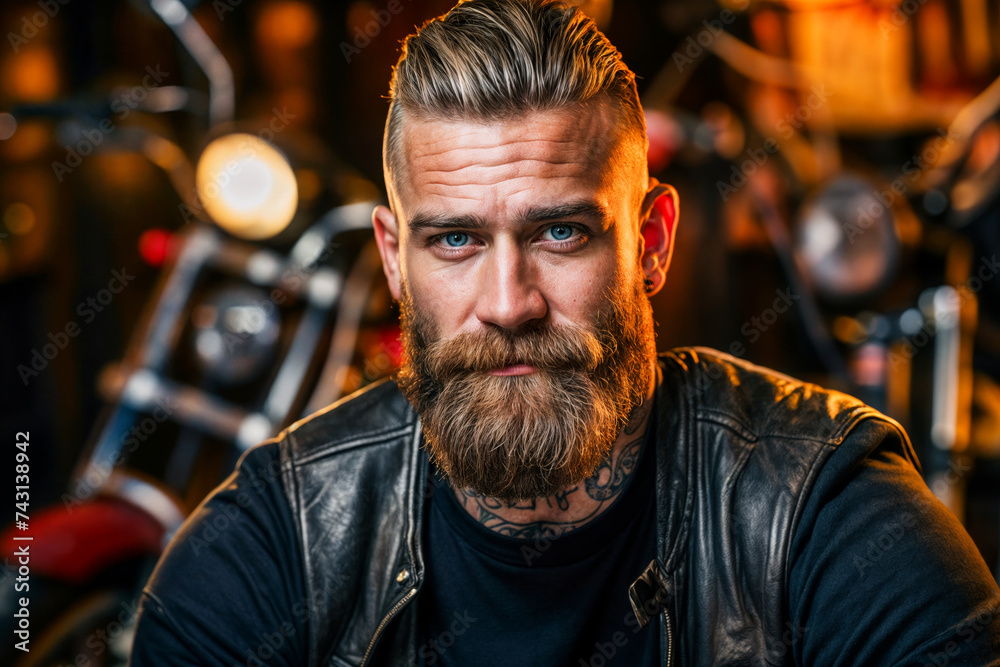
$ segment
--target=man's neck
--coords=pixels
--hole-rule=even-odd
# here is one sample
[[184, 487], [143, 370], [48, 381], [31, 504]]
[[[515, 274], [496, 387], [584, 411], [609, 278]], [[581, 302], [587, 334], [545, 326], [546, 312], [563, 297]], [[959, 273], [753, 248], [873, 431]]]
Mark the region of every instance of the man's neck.
[[509, 503], [477, 494], [468, 489], [453, 489], [460, 503], [470, 515], [484, 526], [501, 534], [519, 538], [557, 537], [588, 523], [605, 511], [619, 496], [636, 470], [653, 407], [653, 392], [655, 380], [651, 380], [644, 400], [633, 412], [627, 424], [618, 436], [608, 455], [590, 477], [551, 496], [531, 499], [515, 503]]

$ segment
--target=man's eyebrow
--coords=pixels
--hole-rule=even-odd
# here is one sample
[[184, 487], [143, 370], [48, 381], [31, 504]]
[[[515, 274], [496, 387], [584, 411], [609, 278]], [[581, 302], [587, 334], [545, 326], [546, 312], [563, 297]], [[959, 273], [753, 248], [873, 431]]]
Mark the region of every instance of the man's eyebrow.
[[[548, 206], [534, 206], [520, 211], [517, 216], [518, 224], [522, 225], [573, 218], [587, 218], [603, 223], [610, 219], [610, 215], [606, 208], [597, 202], [583, 200]], [[483, 217], [471, 214], [452, 216], [427, 212], [417, 212], [407, 223], [411, 233], [417, 233], [429, 229], [481, 229], [487, 227], [487, 222]]]
[[486, 222], [482, 217], [472, 214], [452, 216], [427, 212], [416, 212], [407, 223], [410, 232], [414, 234], [427, 229], [450, 229], [454, 228], [471, 229], [478, 229], [486, 226]]
[[526, 224], [583, 217], [603, 222], [611, 218], [605, 206], [593, 201], [582, 200], [558, 205], [531, 207], [520, 214], [521, 224]]

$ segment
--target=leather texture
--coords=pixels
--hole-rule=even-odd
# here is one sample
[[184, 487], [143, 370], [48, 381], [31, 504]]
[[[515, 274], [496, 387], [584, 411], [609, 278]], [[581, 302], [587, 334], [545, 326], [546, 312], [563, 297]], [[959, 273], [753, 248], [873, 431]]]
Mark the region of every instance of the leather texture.
[[[787, 610], [788, 554], [798, 519], [815, 478], [836, 448], [850, 448], [850, 461], [860, 461], [881, 445], [895, 447], [917, 465], [908, 437], [897, 423], [851, 396], [802, 382], [707, 348], [678, 348], [659, 355], [655, 407], [657, 411], [656, 451], [657, 561], [653, 569], [663, 610], [656, 613], [663, 666], [792, 665]], [[418, 417], [391, 381], [382, 381], [291, 426], [279, 436], [284, 486], [296, 519], [311, 610], [308, 645], [309, 666], [412, 665], [417, 663], [416, 599], [425, 576], [420, 544], [425, 502], [433, 487], [428, 485]]]

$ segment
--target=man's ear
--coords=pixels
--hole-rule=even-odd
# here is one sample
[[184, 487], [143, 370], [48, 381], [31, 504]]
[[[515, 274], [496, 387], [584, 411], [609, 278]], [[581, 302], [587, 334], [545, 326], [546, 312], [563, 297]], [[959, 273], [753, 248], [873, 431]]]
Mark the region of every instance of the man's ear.
[[399, 230], [397, 218], [387, 206], [379, 205], [373, 210], [372, 221], [377, 245], [382, 261], [384, 271], [392, 297], [398, 301], [401, 294], [401, 277], [399, 255]]
[[641, 211], [641, 225], [640, 230], [642, 241], [641, 267], [647, 281], [647, 293], [650, 297], [663, 287], [672, 256], [676, 227], [679, 215], [679, 198], [675, 189], [667, 184], [661, 184], [654, 178], [650, 178], [650, 184], [644, 199]]

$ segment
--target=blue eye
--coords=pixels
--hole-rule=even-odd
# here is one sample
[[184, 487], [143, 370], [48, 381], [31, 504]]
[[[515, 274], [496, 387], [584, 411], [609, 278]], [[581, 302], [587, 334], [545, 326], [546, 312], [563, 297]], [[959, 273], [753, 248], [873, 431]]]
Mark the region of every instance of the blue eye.
[[577, 231], [575, 228], [568, 225], [555, 225], [546, 229], [546, 233], [550, 234], [552, 239], [558, 241], [569, 240]]
[[469, 235], [465, 233], [454, 232], [444, 235], [443, 239], [448, 247], [461, 247], [468, 244], [469, 239]]

